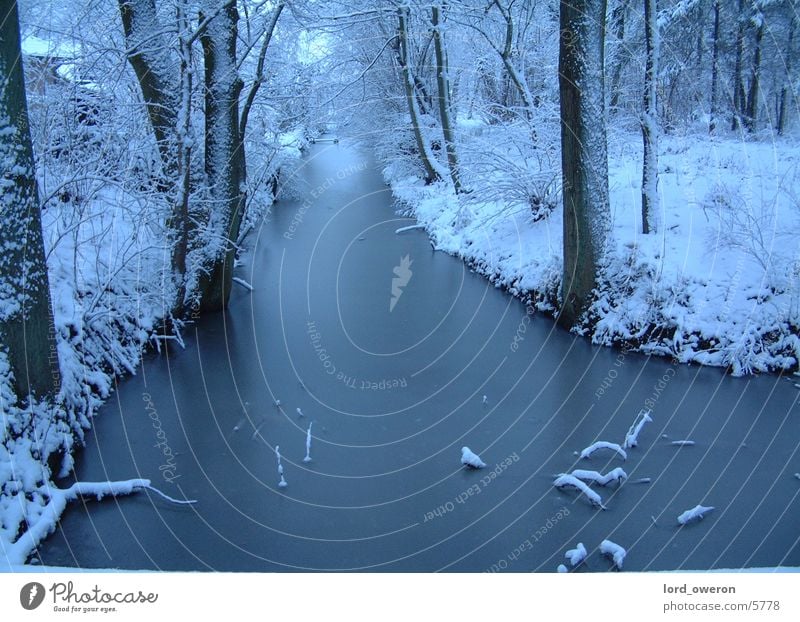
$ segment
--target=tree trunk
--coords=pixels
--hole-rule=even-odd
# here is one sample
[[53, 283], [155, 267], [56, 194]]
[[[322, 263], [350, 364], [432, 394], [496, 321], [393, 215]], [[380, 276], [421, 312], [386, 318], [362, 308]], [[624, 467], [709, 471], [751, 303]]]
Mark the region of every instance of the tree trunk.
[[716, 126], [716, 122], [718, 102], [719, 67], [720, 25], [720, 0], [714, 0], [713, 8], [714, 14], [714, 19], [712, 49], [712, 67], [710, 105], [709, 133], [714, 133]]
[[459, 167], [451, 116], [450, 89], [448, 70], [448, 64], [443, 35], [441, 28], [441, 12], [439, 6], [433, 5], [431, 9], [431, 20], [433, 28], [433, 36], [436, 64], [436, 72], [439, 108], [446, 154], [449, 167], [450, 176], [456, 193], [461, 193], [463, 189], [460, 179]]
[[164, 29], [158, 18], [155, 0], [118, 0], [127, 49], [127, 58], [137, 78], [155, 136], [161, 158], [165, 180], [168, 187], [174, 182], [176, 166], [176, 143], [175, 136], [180, 99], [179, 78], [169, 53], [170, 46], [163, 35]]
[[776, 130], [779, 135], [783, 135], [786, 125], [786, 113], [789, 85], [791, 85], [791, 78], [793, 54], [792, 50], [795, 27], [796, 27], [796, 17], [793, 16], [790, 21], [786, 51], [785, 74], [779, 97], [779, 104]]
[[658, 70], [658, 33], [656, 0], [644, 0], [645, 41], [646, 45], [646, 63], [644, 85], [643, 110], [641, 123], [643, 142], [642, 203], [642, 225], [644, 234], [654, 233], [659, 229], [658, 216], [659, 205], [658, 188], [658, 124], [656, 94]]
[[562, 289], [562, 306], [558, 319], [562, 326], [571, 327], [577, 325], [588, 306], [597, 283], [597, 272], [603, 262], [610, 232], [604, 79], [604, 33], [606, 0], [560, 0], [559, 86], [560, 96], [564, 224], [563, 241], [564, 259]]
[[611, 94], [610, 108], [613, 114], [618, 107], [620, 94], [620, 83], [623, 66], [623, 56], [622, 51], [624, 47], [625, 28], [628, 0], [620, 0], [611, 15], [611, 21], [613, 26], [618, 49], [615, 57], [610, 86]]
[[435, 160], [423, 133], [420, 123], [420, 113], [415, 88], [414, 78], [411, 74], [407, 19], [408, 7], [398, 8], [398, 38], [399, 42], [397, 52], [398, 62], [400, 66], [406, 99], [418, 152], [420, 156], [426, 176], [426, 183], [438, 181], [441, 177], [434, 164]]
[[752, 133], [756, 128], [758, 109], [758, 103], [761, 67], [761, 49], [764, 30], [764, 16], [760, 14], [758, 24], [755, 35], [755, 42], [749, 89], [746, 102], [745, 121], [745, 125], [748, 131]]
[[203, 5], [209, 18], [200, 38], [204, 53], [205, 75], [205, 169], [212, 214], [211, 221], [219, 223], [220, 245], [210, 258], [210, 270], [202, 276], [199, 287], [201, 296], [200, 310], [214, 311], [226, 308], [229, 301], [236, 248], [242, 213], [242, 142], [239, 130], [239, 96], [243, 86], [237, 72], [236, 55], [238, 13], [235, 0], [226, 0], [220, 10], [218, 4], [209, 0]]
[[741, 125], [746, 103], [743, 79], [742, 73], [744, 49], [744, 31], [745, 27], [744, 10], [744, 0], [739, 0], [738, 4], [737, 21], [737, 27], [735, 47], [735, 61], [733, 81], [733, 115], [731, 129], [736, 131]]
[[158, 18], [155, 0], [118, 0], [127, 49], [127, 58], [137, 78], [161, 159], [162, 177], [157, 186], [169, 197], [173, 209], [168, 222], [172, 246], [171, 265], [175, 282], [175, 299], [168, 304], [174, 314], [181, 315], [185, 307], [185, 279], [190, 230], [188, 207], [191, 149], [187, 141], [191, 120], [190, 110], [192, 81], [190, 69], [191, 55], [191, 43], [186, 32], [188, 22], [181, 1], [176, 4], [176, 19], [179, 31], [179, 59], [172, 58], [170, 43], [163, 34], [166, 30]]
[[21, 58], [17, 1], [4, 0], [1, 5], [3, 18], [0, 22], [0, 78], [4, 87], [0, 90], [0, 156], [3, 166], [0, 182], [0, 245], [3, 251], [0, 255], [0, 345], [7, 354], [13, 378], [13, 387], [18, 398], [29, 403], [33, 397], [40, 399], [54, 396], [59, 389], [60, 379], [51, 301], [42, 230], [41, 216], [28, 118], [24, 79]]

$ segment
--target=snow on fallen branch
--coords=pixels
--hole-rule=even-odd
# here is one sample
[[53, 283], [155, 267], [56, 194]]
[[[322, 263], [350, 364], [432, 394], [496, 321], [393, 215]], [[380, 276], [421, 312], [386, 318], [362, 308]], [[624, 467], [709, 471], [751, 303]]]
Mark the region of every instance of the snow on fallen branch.
[[608, 449], [617, 453], [623, 460], [627, 460], [627, 454], [619, 444], [603, 441], [598, 441], [581, 451], [580, 456], [582, 458], [588, 459], [597, 451], [603, 449]]
[[556, 478], [553, 484], [556, 488], [562, 489], [567, 488], [573, 488], [584, 494], [594, 506], [598, 507], [601, 509], [606, 510], [607, 508], [603, 505], [601, 496], [593, 490], [585, 483], [576, 477], [564, 474]]
[[703, 518], [705, 514], [706, 514], [716, 509], [712, 506], [708, 506], [696, 505], [694, 508], [687, 510], [678, 516], [678, 524], [685, 525], [694, 520], [699, 520]]
[[194, 504], [196, 500], [179, 500], [171, 497], [151, 486], [150, 480], [144, 479], [131, 479], [131, 480], [112, 482], [77, 482], [65, 490], [54, 487], [47, 489], [50, 499], [37, 520], [6, 550], [9, 563], [22, 565], [42, 541], [55, 530], [60, 517], [65, 509], [68, 502], [76, 500], [80, 497], [95, 497], [98, 501], [107, 496], [117, 496], [131, 494], [140, 490], [145, 489], [155, 492], [170, 502], [180, 504]]
[[618, 570], [622, 570], [623, 564], [627, 551], [621, 546], [609, 540], [603, 540], [600, 545], [600, 552], [604, 555], [611, 557], [615, 566]]
[[234, 277], [233, 276], [232, 281], [240, 285], [245, 288], [249, 291], [254, 291], [254, 287], [246, 281], [243, 279], [239, 277]]
[[695, 445], [695, 441], [689, 440], [676, 440], [669, 443], [673, 446], [693, 446]]
[[633, 423], [626, 434], [623, 446], [626, 449], [636, 447], [638, 443], [638, 437], [642, 429], [647, 422], [652, 422], [652, 418], [650, 416], [651, 411], [648, 409], [641, 409], [637, 415]]
[[395, 232], [395, 234], [398, 234], [412, 230], [423, 229], [425, 228], [425, 225], [419, 224], [414, 224], [416, 225], [412, 225], [404, 227], [398, 228]]
[[626, 472], [622, 468], [617, 467], [604, 475], [596, 471], [576, 469], [572, 471], [571, 475], [583, 481], [591, 483], [596, 483], [601, 486], [606, 486], [615, 481], [618, 485], [624, 482], [628, 477]]

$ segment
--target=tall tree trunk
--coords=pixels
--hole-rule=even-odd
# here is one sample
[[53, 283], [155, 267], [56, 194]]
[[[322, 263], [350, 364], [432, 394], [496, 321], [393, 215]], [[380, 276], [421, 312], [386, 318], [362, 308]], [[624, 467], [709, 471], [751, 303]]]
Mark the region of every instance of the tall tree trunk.
[[431, 5], [431, 20], [433, 28], [433, 36], [436, 64], [436, 72], [438, 95], [439, 110], [450, 176], [456, 193], [461, 193], [463, 189], [460, 179], [459, 165], [451, 116], [452, 110], [450, 100], [450, 85], [448, 71], [448, 64], [443, 34], [441, 28], [441, 11], [439, 6]]
[[642, 118], [641, 122], [643, 142], [642, 204], [642, 225], [644, 234], [654, 233], [659, 229], [658, 214], [659, 208], [658, 185], [658, 121], [656, 95], [657, 91], [658, 61], [659, 49], [656, 0], [644, 0], [644, 11], [646, 54], [646, 61]]
[[716, 127], [718, 100], [719, 68], [720, 26], [720, 0], [714, 0], [713, 8], [714, 14], [713, 36], [712, 47], [712, 66], [711, 85], [710, 108], [709, 133], [713, 133]]
[[217, 2], [207, 0], [203, 3], [204, 14], [209, 17], [200, 37], [204, 53], [205, 77], [205, 170], [212, 213], [211, 221], [219, 223], [218, 233], [221, 237], [221, 244], [211, 258], [210, 270], [201, 279], [199, 287], [201, 295], [201, 310], [215, 311], [225, 309], [229, 301], [236, 248], [242, 213], [242, 142], [239, 130], [239, 100], [242, 84], [237, 72], [236, 53], [238, 14], [235, 0], [226, 0], [220, 9]]
[[181, 315], [184, 309], [186, 262], [190, 232], [188, 206], [191, 150], [185, 138], [189, 131], [192, 79], [189, 65], [191, 60], [191, 42], [186, 31], [188, 21], [181, 1], [176, 4], [176, 15], [179, 31], [179, 58], [173, 58], [173, 46], [163, 33], [167, 31], [159, 20], [155, 0], [118, 0], [127, 49], [127, 58], [137, 78], [161, 159], [162, 175], [159, 185], [172, 205], [172, 212], [168, 222], [172, 246], [171, 263], [175, 281], [175, 299], [169, 303], [174, 314]]
[[745, 32], [744, 0], [739, 0], [738, 4], [736, 40], [735, 43], [735, 61], [733, 81], [733, 113], [731, 129], [736, 130], [741, 126], [746, 104], [743, 76], [744, 36]]
[[400, 66], [406, 100], [418, 153], [424, 168], [427, 183], [438, 181], [441, 176], [435, 164], [435, 158], [431, 152], [420, 123], [420, 111], [415, 89], [415, 82], [411, 73], [408, 31], [408, 7], [400, 7], [398, 11], [398, 37], [397, 58]]
[[18, 9], [16, 0], [4, 0], [0, 5], [0, 84], [0, 160], [3, 164], [0, 180], [0, 260], [0, 346], [6, 352], [13, 377], [13, 386], [18, 399], [29, 402], [34, 397], [40, 399], [56, 395], [60, 382], [52, 309], [42, 230], [41, 216], [28, 118], [24, 79], [21, 58]]
[[745, 115], [745, 126], [749, 132], [753, 132], [756, 128], [758, 109], [758, 103], [761, 67], [761, 52], [764, 29], [764, 15], [759, 13], [758, 16], [758, 24], [755, 35], [755, 41], [748, 94], [747, 95]]
[[789, 86], [791, 83], [791, 78], [793, 55], [792, 47], [797, 18], [793, 16], [790, 21], [787, 45], [786, 50], [785, 73], [786, 74], [780, 91], [776, 130], [780, 136], [784, 133], [786, 125], [786, 115]]
[[176, 166], [176, 138], [177, 116], [180, 103], [179, 77], [175, 69], [177, 65], [170, 56], [170, 44], [163, 35], [165, 28], [158, 18], [155, 0], [118, 0], [127, 49], [127, 58], [136, 75], [159, 150], [164, 171], [165, 183], [169, 186], [174, 182]]
[[597, 283], [597, 273], [604, 259], [610, 231], [604, 78], [604, 38], [606, 0], [560, 0], [559, 86], [560, 96], [564, 222], [563, 241], [564, 261], [562, 287], [562, 305], [558, 322], [567, 328], [577, 325], [588, 306]]
[[610, 108], [612, 113], [618, 108], [620, 93], [620, 83], [623, 66], [623, 54], [625, 33], [626, 17], [628, 5], [628, 0], [619, 0], [618, 4], [614, 8], [611, 15], [611, 23], [617, 44], [617, 52], [614, 59], [614, 67], [611, 74], [611, 82], [610, 89], [611, 93]]

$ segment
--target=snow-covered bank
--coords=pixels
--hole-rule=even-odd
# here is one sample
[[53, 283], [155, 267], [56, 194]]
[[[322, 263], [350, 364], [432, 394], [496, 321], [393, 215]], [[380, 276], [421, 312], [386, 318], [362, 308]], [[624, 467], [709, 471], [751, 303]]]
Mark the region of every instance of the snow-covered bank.
[[[660, 160], [661, 229], [657, 234], [641, 235], [641, 137], [632, 135], [616, 136], [609, 141], [610, 192], [614, 239], [609, 264], [603, 269], [598, 297], [578, 330], [600, 345], [623, 345], [639, 351], [671, 357], [680, 362], [726, 367], [734, 374], [796, 369], [800, 358], [800, 264], [798, 243], [800, 228], [800, 197], [796, 190], [800, 181], [800, 147], [789, 137], [775, 141], [768, 137], [744, 141], [736, 137], [713, 138], [700, 134], [662, 137]], [[465, 164], [463, 176], [476, 189], [468, 199], [457, 200], [446, 183], [426, 185], [399, 161], [392, 161], [383, 171], [401, 207], [427, 230], [436, 249], [462, 258], [496, 285], [530, 303], [538, 310], [551, 315], [557, 310], [561, 271], [562, 222], [559, 208], [536, 222], [530, 204], [482, 199], [491, 182]], [[492, 140], [494, 128], [472, 123], [461, 125], [463, 139], [476, 152], [488, 144], [496, 157], [515, 158], [502, 136]], [[539, 174], [543, 179], [553, 175], [553, 156]]]

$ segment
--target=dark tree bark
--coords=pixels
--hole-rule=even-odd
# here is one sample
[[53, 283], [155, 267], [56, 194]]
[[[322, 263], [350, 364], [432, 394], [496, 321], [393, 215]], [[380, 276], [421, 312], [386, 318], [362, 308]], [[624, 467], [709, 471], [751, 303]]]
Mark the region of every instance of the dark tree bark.
[[137, 77], [161, 157], [167, 184], [175, 180], [176, 158], [176, 139], [177, 115], [180, 103], [179, 76], [177, 70], [177, 59], [171, 59], [169, 43], [161, 33], [165, 30], [159, 19], [155, 0], [119, 0], [119, 4], [127, 49], [127, 58]]
[[463, 189], [460, 179], [458, 158], [455, 141], [455, 135], [451, 118], [452, 112], [450, 98], [450, 82], [448, 73], [449, 69], [443, 35], [441, 28], [441, 10], [439, 6], [431, 5], [431, 21], [433, 28], [433, 37], [436, 65], [436, 74], [440, 117], [450, 176], [456, 193], [461, 193]]
[[756, 29], [750, 81], [746, 102], [745, 117], [745, 126], [749, 132], [755, 131], [757, 122], [758, 108], [758, 102], [761, 72], [761, 53], [764, 28], [764, 16], [759, 14], [759, 20]]
[[209, 1], [204, 4], [206, 19], [201, 16], [201, 22], [205, 23], [200, 39], [204, 54], [205, 75], [205, 169], [212, 211], [217, 212], [212, 220], [218, 220], [221, 224], [222, 243], [207, 272], [200, 280], [201, 310], [215, 311], [226, 308], [229, 301], [236, 248], [243, 208], [242, 181], [243, 145], [240, 133], [239, 96], [243, 86], [237, 72], [236, 53], [238, 14], [235, 0], [226, 0], [220, 9], [218, 3]]
[[411, 72], [411, 58], [409, 46], [408, 27], [408, 7], [400, 7], [398, 11], [398, 42], [396, 55], [401, 72], [406, 100], [418, 153], [424, 168], [426, 177], [426, 182], [430, 183], [439, 180], [440, 176], [434, 164], [435, 160], [420, 125], [420, 118], [421, 114], [415, 88], [415, 80]]
[[0, 181], [0, 309], [0, 347], [6, 352], [13, 377], [13, 387], [18, 398], [25, 402], [54, 396], [59, 387], [60, 381], [48, 276], [45, 255], [40, 208], [29, 125], [20, 44], [18, 10], [16, 0], [3, 0], [0, 4], [0, 105], [0, 160], [3, 166]]
[[186, 32], [188, 21], [181, 4], [177, 4], [176, 19], [179, 29], [178, 54], [174, 55], [175, 46], [163, 34], [165, 30], [159, 19], [155, 0], [118, 0], [127, 49], [127, 58], [137, 78], [158, 148], [162, 166], [162, 177], [158, 185], [172, 203], [172, 212], [167, 224], [171, 232], [171, 264], [176, 284], [175, 298], [171, 305], [174, 315], [182, 315], [185, 308], [185, 274], [190, 232], [188, 200], [189, 196], [191, 148], [186, 140], [181, 140], [189, 131], [192, 79], [189, 65], [192, 45]]
[[713, 9], [714, 13], [714, 17], [712, 41], [712, 68], [711, 83], [710, 110], [709, 133], [714, 133], [716, 126], [718, 103], [719, 67], [720, 27], [720, 0], [714, 0]]
[[564, 224], [563, 241], [564, 259], [562, 289], [562, 306], [558, 319], [561, 326], [572, 327], [579, 323], [590, 302], [597, 283], [597, 273], [604, 259], [610, 228], [604, 82], [604, 38], [606, 0], [560, 0], [559, 86], [560, 94]]
[[658, 216], [658, 121], [656, 100], [658, 67], [658, 33], [656, 0], [644, 0], [644, 11], [646, 54], [646, 61], [644, 85], [643, 110], [641, 122], [643, 143], [642, 203], [642, 225], [644, 234], [655, 233], [659, 229]]
[[618, 108], [620, 95], [620, 83], [623, 66], [624, 55], [620, 49], [624, 49], [624, 45], [626, 18], [628, 4], [628, 0], [619, 0], [611, 15], [611, 25], [614, 31], [614, 35], [619, 49], [616, 55], [612, 72], [610, 89], [611, 93], [610, 108], [612, 113]]
[[738, 3], [736, 40], [735, 43], [735, 60], [733, 82], [733, 113], [731, 129], [735, 130], [741, 126], [743, 117], [745, 112], [746, 100], [743, 76], [744, 39], [745, 31], [744, 0], [739, 0]]
[[779, 101], [776, 130], [779, 135], [783, 134], [786, 127], [787, 107], [787, 103], [791, 81], [793, 54], [793, 41], [797, 18], [793, 16], [790, 21], [786, 51], [785, 72], [786, 74], [784, 78], [779, 97]]

